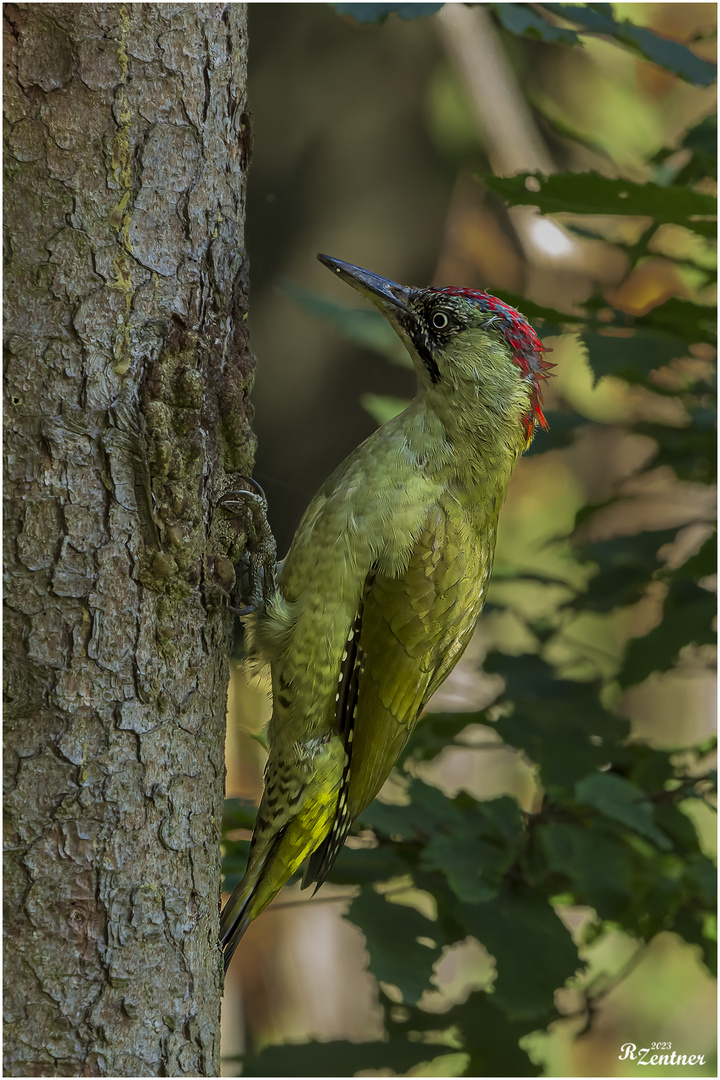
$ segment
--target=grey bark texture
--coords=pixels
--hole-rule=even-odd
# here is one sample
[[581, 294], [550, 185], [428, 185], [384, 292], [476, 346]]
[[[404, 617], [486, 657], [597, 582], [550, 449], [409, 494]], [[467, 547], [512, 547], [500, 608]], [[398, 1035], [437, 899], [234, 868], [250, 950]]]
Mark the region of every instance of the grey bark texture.
[[245, 537], [213, 508], [219, 495], [251, 471], [254, 449], [248, 397], [254, 367], [246, 335], [245, 182], [251, 130], [246, 104], [246, 10], [243, 4], [9, 4], [5, 10], [5, 569], [5, 1075], [204, 1076], [218, 1074], [221, 961], [217, 945], [225, 708], [231, 622], [226, 599]]

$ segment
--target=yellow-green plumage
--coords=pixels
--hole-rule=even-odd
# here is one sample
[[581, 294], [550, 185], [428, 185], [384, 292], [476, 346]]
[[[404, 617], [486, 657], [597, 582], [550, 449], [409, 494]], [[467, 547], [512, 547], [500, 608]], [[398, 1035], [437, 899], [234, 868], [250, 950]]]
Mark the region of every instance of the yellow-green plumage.
[[[542, 415], [538, 392], [541, 346], [521, 316], [483, 309], [475, 294], [403, 289], [352, 266], [321, 258], [378, 305], [407, 344], [418, 371], [419, 393], [410, 406], [360, 445], [324, 484], [304, 515], [282, 567], [277, 592], [257, 621], [257, 651], [272, 664], [273, 707], [265, 788], [258, 814], [247, 873], [223, 911], [221, 933], [227, 964], [244, 930], [310, 855], [304, 883], [324, 880], [352, 822], [378, 793], [427, 702], [458, 661], [468, 643], [484, 601], [492, 566], [498, 517], [513, 467]], [[526, 357], [533, 353], [539, 366], [527, 374], [507, 336], [520, 325]], [[441, 320], [438, 311], [450, 320], [444, 334], [432, 332], [430, 319]]]

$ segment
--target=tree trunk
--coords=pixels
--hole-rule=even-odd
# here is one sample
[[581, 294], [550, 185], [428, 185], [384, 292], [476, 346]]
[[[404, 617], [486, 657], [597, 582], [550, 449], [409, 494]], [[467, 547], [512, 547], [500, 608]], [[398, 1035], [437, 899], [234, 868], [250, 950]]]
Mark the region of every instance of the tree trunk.
[[5, 331], [6, 658], [5, 1075], [214, 1075], [219, 1071], [220, 954], [217, 947], [224, 728], [231, 619], [226, 601], [242, 541], [213, 508], [219, 494], [251, 470], [254, 447], [248, 399], [253, 367], [246, 331], [245, 185], [250, 133], [246, 102], [246, 12], [244, 4], [10, 4], [5, 9]]

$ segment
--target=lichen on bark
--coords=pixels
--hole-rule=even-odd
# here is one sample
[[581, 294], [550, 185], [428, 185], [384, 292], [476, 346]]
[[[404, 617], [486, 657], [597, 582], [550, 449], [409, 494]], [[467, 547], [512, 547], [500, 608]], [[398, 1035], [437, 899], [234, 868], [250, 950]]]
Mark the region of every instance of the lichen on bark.
[[251, 471], [254, 447], [248, 398], [254, 369], [246, 334], [245, 177], [250, 149], [246, 88], [246, 14], [244, 4], [10, 5], [5, 8], [5, 560], [6, 564], [5, 675], [5, 1073], [9, 1075], [212, 1075], [218, 1073], [221, 967], [217, 944], [225, 700], [231, 615], [227, 611], [228, 569], [243, 541], [212, 513], [219, 494]]

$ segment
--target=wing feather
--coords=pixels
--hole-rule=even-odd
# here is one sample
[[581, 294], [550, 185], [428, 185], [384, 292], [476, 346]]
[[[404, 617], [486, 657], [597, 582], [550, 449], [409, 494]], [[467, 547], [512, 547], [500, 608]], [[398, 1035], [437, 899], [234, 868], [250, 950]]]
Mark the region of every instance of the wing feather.
[[430, 696], [458, 661], [470, 639], [483, 604], [494, 545], [494, 527], [474, 544], [467, 518], [455, 501], [450, 507], [436, 505], [430, 512], [404, 573], [389, 577], [373, 569], [368, 576], [340, 668], [334, 726], [345, 742], [345, 762], [334, 819], [326, 838], [310, 857], [302, 886], [316, 882], [318, 887], [325, 880], [357, 815], [372, 801], [389, 774]]
[[316, 882], [315, 893], [325, 880], [343, 845], [353, 821], [349, 808], [348, 797], [353, 757], [354, 728], [361, 680], [364, 669], [364, 653], [361, 642], [365, 601], [377, 574], [373, 568], [367, 576], [358, 610], [349, 632], [341, 660], [335, 703], [335, 730], [343, 740], [345, 755], [343, 771], [338, 792], [336, 812], [328, 834], [308, 860], [302, 883], [303, 889]]
[[430, 696], [458, 661], [470, 639], [483, 604], [494, 545], [494, 528], [487, 529], [479, 543], [473, 536], [467, 515], [456, 501], [445, 507], [441, 503], [432, 508], [404, 573], [397, 577], [377, 576], [367, 596], [360, 643], [364, 653], [365, 667], [360, 686], [354, 734], [354, 767], [350, 778], [349, 809], [353, 820], [371, 802], [389, 774]]

